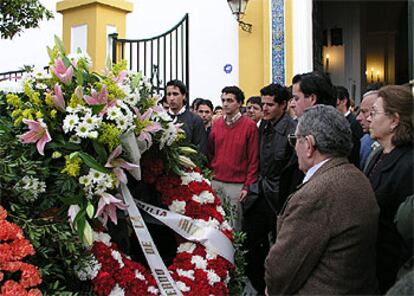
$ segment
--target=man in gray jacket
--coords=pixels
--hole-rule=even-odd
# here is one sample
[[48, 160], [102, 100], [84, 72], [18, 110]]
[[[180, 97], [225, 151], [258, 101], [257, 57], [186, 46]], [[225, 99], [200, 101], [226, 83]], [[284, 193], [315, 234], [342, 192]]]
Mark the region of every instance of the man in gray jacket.
[[333, 106], [318, 105], [305, 110], [299, 121], [295, 134], [288, 136], [296, 151], [300, 169], [306, 174], [303, 182], [295, 193], [290, 195], [278, 218], [277, 225], [277, 238], [266, 259], [265, 268], [266, 294], [271, 295], [305, 294], [312, 295], [376, 294], [375, 261], [375, 246], [379, 211], [374, 194], [368, 179], [354, 166], [348, 162], [347, 157], [352, 144], [350, 128], [345, 119]]

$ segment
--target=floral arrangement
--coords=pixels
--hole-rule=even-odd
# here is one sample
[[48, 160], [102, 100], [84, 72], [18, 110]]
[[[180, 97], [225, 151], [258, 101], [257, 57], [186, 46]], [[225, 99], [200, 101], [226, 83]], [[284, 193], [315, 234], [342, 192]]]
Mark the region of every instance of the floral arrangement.
[[[0, 295], [5, 296], [25, 295], [30, 296], [38, 296], [43, 294], [37, 288], [33, 288], [40, 284], [42, 281], [40, 274], [36, 266], [24, 262], [21, 260], [27, 256], [35, 254], [35, 250], [28, 240], [24, 237], [22, 229], [15, 224], [11, 223], [6, 220], [7, 216], [7, 212], [0, 205], [0, 275], [1, 291]], [[17, 282], [12, 275], [18, 272], [21, 273], [20, 278]], [[8, 279], [7, 275], [12, 276]]]
[[[119, 192], [119, 184], [128, 182], [128, 173], [136, 178], [140, 177], [140, 159], [124, 139], [133, 138], [143, 156], [141, 163], [143, 181], [157, 190], [165, 207], [174, 212], [186, 215], [205, 225], [221, 231], [232, 240], [231, 228], [224, 219], [224, 212], [217, 197], [207, 182], [196, 168], [196, 151], [183, 145], [184, 134], [179, 125], [172, 121], [163, 108], [157, 105], [158, 97], [151, 95], [151, 84], [139, 73], [127, 72], [124, 63], [109, 65], [103, 75], [90, 72], [91, 60], [84, 54], [66, 55], [61, 40], [56, 40], [56, 47], [48, 49], [51, 60], [49, 75], [29, 75], [21, 82], [22, 92], [0, 94], [0, 140], [8, 144], [0, 152], [0, 203], [13, 211], [12, 219], [26, 231], [34, 247], [40, 250], [34, 260], [39, 267], [43, 280], [40, 288], [50, 294], [80, 292], [102, 295], [127, 295], [158, 294], [154, 278], [142, 264], [133, 261], [118, 249], [116, 244], [98, 239], [94, 229], [118, 223], [118, 213], [124, 211], [128, 206]], [[177, 255], [169, 269], [180, 290], [186, 295], [228, 294], [227, 285], [232, 264], [199, 244], [188, 242], [177, 236], [178, 246]], [[148, 162], [147, 150], [154, 151], [157, 156]], [[86, 279], [93, 285], [82, 284]], [[72, 229], [78, 234], [78, 238], [73, 236]]]

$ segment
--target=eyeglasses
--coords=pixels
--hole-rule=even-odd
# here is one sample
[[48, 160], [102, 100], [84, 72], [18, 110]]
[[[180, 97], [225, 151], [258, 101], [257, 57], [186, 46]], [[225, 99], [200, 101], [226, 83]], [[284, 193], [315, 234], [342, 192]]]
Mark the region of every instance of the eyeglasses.
[[291, 146], [295, 148], [297, 142], [299, 138], [305, 138], [311, 146], [316, 147], [317, 147], [316, 142], [315, 136], [311, 135], [312, 134], [304, 135], [289, 134], [287, 137], [288, 141]]
[[293, 147], [295, 147], [297, 142], [298, 138], [302, 137], [306, 137], [305, 136], [293, 134], [289, 134], [287, 137], [289, 144]]
[[377, 115], [382, 114], [387, 115], [388, 113], [389, 112], [375, 110], [371, 110], [369, 113], [370, 117], [372, 117], [372, 118], [376, 116]]

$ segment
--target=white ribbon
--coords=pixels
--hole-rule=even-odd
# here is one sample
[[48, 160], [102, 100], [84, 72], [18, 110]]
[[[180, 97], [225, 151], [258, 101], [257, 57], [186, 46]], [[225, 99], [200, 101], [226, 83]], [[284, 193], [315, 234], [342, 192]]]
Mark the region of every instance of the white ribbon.
[[141, 170], [140, 163], [141, 155], [141, 151], [138, 145], [137, 139], [133, 131], [129, 131], [121, 135], [120, 139], [121, 139], [122, 146], [127, 152], [129, 156], [129, 160], [134, 164], [139, 166], [136, 168], [129, 169], [129, 171], [133, 177], [137, 180], [141, 180]]
[[175, 282], [172, 278], [159, 253], [154, 243], [140, 212], [135, 203], [126, 184], [121, 183], [121, 188], [125, 201], [129, 206], [128, 211], [133, 227], [149, 266], [156, 281], [162, 295], [164, 296], [173, 295], [182, 296], [182, 295]]
[[189, 217], [157, 207], [148, 204], [138, 200], [134, 200], [140, 208], [169, 227], [184, 238], [190, 241], [194, 241], [198, 242], [213, 252], [221, 256], [233, 264], [234, 264], [234, 249], [232, 243], [229, 238], [224, 235], [221, 231], [212, 227], [206, 227], [199, 222]]

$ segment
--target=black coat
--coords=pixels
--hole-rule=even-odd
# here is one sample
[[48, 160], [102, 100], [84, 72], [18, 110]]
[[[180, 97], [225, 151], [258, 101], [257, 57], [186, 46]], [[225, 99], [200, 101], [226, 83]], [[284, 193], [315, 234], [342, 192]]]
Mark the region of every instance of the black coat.
[[346, 118], [350, 124], [350, 128], [352, 133], [352, 137], [353, 147], [349, 156], [348, 157], [349, 162], [353, 163], [356, 167], [360, 167], [360, 150], [361, 144], [360, 140], [363, 136], [363, 132], [361, 124], [356, 120], [356, 116], [352, 113], [350, 113]]
[[197, 115], [188, 110], [185, 111], [185, 112], [177, 116], [169, 114], [172, 118], [177, 117], [177, 122], [183, 123], [182, 129], [186, 132], [186, 142], [195, 145], [198, 149], [198, 151], [207, 156], [207, 134], [204, 125], [203, 120]]
[[288, 195], [295, 190], [297, 185], [301, 182], [303, 174], [298, 169], [297, 159], [294, 148], [288, 144], [287, 136], [294, 133], [296, 128], [297, 123], [285, 112], [278, 122], [274, 125], [263, 120], [259, 128], [260, 146], [260, 154], [259, 186], [261, 195], [263, 195], [270, 204], [273, 210], [277, 213], [284, 203]]
[[[384, 293], [393, 285], [399, 268], [412, 254], [412, 250], [409, 250], [398, 232], [394, 221], [397, 210], [400, 204], [409, 196], [413, 194], [414, 151], [412, 145], [408, 145], [395, 148], [390, 153], [384, 156], [381, 149], [376, 150], [374, 155], [364, 172], [368, 177], [374, 190], [380, 210], [378, 234], [377, 247], [377, 277], [379, 281], [380, 292]], [[382, 156], [382, 160], [375, 169], [375, 165]]]

